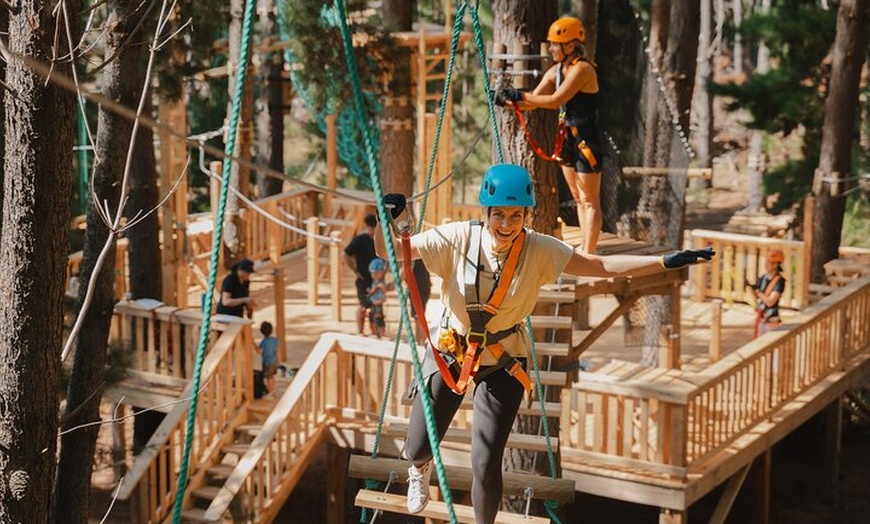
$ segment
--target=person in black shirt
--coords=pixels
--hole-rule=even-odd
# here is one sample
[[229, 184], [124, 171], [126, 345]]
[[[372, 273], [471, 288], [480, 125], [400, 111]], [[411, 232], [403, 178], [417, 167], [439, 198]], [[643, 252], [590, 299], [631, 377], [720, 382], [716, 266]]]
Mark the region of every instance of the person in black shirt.
[[245, 258], [232, 266], [231, 271], [222, 281], [220, 297], [217, 307], [217, 313], [241, 317], [245, 316], [246, 309], [249, 318], [257, 304], [249, 295], [250, 274], [254, 273], [254, 263], [249, 259]]
[[372, 283], [372, 279], [369, 269], [369, 264], [375, 256], [374, 232], [377, 225], [377, 220], [374, 214], [369, 214], [364, 218], [365, 229], [353, 238], [349, 244], [344, 250], [344, 259], [346, 264], [354, 273], [356, 277], [355, 283], [359, 302], [359, 307], [357, 314], [358, 333], [363, 336], [367, 309], [371, 306], [368, 296], [368, 290]]

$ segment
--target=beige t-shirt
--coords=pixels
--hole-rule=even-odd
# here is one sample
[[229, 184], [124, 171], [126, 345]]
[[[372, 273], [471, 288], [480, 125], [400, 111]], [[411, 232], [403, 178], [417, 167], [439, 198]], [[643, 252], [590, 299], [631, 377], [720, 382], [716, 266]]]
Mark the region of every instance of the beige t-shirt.
[[[487, 325], [487, 331], [494, 333], [521, 324], [523, 330], [500, 341], [511, 356], [524, 357], [528, 354], [529, 343], [525, 328], [525, 318], [531, 313], [536, 303], [542, 286], [555, 281], [571, 258], [574, 250], [571, 246], [553, 237], [528, 230], [511, 285], [497, 313]], [[428, 270], [442, 278], [441, 300], [449, 314], [449, 326], [463, 334], [467, 332], [470, 321], [467, 313], [464, 280], [465, 260], [470, 237], [470, 222], [457, 222], [440, 226], [412, 237], [412, 245], [416, 248]], [[497, 254], [492, 250], [493, 240], [485, 225], [482, 227], [480, 257], [483, 268], [479, 277], [479, 292], [482, 302], [488, 301], [494, 286], [494, 277], [503, 268], [508, 252]], [[491, 365], [495, 363], [494, 357], [485, 350], [481, 365]]]

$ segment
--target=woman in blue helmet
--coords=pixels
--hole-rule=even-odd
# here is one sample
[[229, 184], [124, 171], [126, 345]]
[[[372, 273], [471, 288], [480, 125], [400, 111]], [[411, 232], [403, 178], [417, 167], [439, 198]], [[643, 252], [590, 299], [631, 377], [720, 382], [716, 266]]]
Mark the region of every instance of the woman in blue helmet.
[[[619, 255], [603, 257], [585, 253], [551, 236], [527, 229], [535, 202], [533, 183], [528, 171], [519, 165], [499, 164], [489, 168], [484, 175], [479, 198], [485, 217], [483, 221], [448, 223], [411, 237], [411, 257], [422, 259], [428, 270], [442, 278], [441, 296], [446, 310], [439, 332], [435, 334], [440, 358], [449, 374], [439, 368], [432, 352], [427, 352], [424, 362], [425, 385], [430, 390], [439, 441], [443, 437], [464, 396], [461, 386], [465, 344], [471, 345], [476, 339], [481, 352], [471, 361], [480, 363], [474, 378], [472, 450], [472, 503], [477, 524], [493, 524], [502, 498], [502, 458], [505, 445], [525, 390], [529, 387], [528, 376], [524, 371], [529, 343], [523, 320], [531, 313], [543, 285], [554, 282], [561, 273], [598, 277], [651, 273], [711, 259], [712, 250], [683, 251], [662, 257]], [[410, 513], [421, 512], [428, 502], [432, 452], [428, 441], [422, 404], [418, 394], [412, 409], [404, 453], [410, 461], [407, 506]], [[393, 206], [391, 212], [396, 218], [405, 206], [403, 195], [387, 195], [384, 200]]]

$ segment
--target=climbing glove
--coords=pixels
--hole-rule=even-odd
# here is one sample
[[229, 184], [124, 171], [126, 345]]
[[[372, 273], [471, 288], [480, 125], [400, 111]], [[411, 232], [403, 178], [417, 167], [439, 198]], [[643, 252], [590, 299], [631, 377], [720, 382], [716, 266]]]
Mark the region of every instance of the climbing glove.
[[395, 193], [384, 194], [383, 201], [384, 203], [389, 210], [393, 219], [398, 218], [406, 208], [406, 198], [404, 195]]
[[663, 255], [662, 260], [662, 264], [666, 269], [679, 268], [688, 265], [694, 264], [701, 261], [709, 261], [715, 254], [711, 246], [700, 250], [684, 250], [675, 252], [671, 254]]
[[511, 87], [505, 87], [497, 92], [495, 96], [495, 104], [499, 106], [505, 106], [508, 102], [513, 103], [524, 101], [524, 92], [523, 92]]

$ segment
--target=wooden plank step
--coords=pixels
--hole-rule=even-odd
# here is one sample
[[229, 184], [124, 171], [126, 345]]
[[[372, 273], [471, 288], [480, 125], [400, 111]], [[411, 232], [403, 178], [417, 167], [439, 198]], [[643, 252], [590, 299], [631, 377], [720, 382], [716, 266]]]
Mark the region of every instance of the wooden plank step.
[[209, 477], [214, 480], [226, 480], [231, 474], [234, 470], [235, 466], [224, 464], [219, 464], [221, 465], [214, 466], [208, 469], [207, 472]]
[[570, 349], [570, 344], [566, 342], [561, 343], [543, 342], [536, 341], [535, 342], [535, 349], [538, 356], [568, 356]]
[[262, 424], [245, 424], [238, 426], [235, 430], [237, 434], [252, 436], [254, 437], [258, 435], [262, 429]]
[[[506, 447], [541, 452], [547, 452], [547, 447], [545, 436], [516, 433], [511, 433], [507, 442]], [[470, 428], [460, 428], [450, 427], [442, 441], [466, 444], [471, 444], [472, 436], [472, 432]], [[403, 439], [407, 432], [408, 424], [404, 423], [391, 423], [384, 427], [382, 433], [395, 438]], [[551, 448], [554, 452], [558, 452], [558, 447], [559, 443], [558, 438], [551, 438], [550, 441]]]
[[[354, 501], [356, 506], [403, 514], [408, 514], [406, 507], [406, 496], [365, 490], [361, 490]], [[527, 516], [499, 511], [495, 520], [495, 524], [550, 524], [550, 518]], [[443, 521], [449, 520], [449, 512], [445, 503], [437, 501], [430, 501], [424, 510], [417, 514], [417, 516]], [[459, 523], [468, 524], [475, 524], [475, 519], [472, 507], [453, 504], [454, 513]]]
[[206, 485], [193, 490], [192, 495], [197, 498], [202, 500], [211, 501], [215, 499], [220, 491], [222, 487], [218, 486]]
[[[503, 475], [504, 495], [522, 497], [526, 488], [531, 487], [533, 491], [532, 498], [562, 502], [574, 501], [575, 491], [574, 481], [560, 478], [555, 479], [541, 475], [528, 473], [505, 471]], [[348, 473], [351, 478], [370, 479], [385, 482], [389, 479], [391, 471], [398, 476], [397, 483], [407, 483], [407, 471], [410, 464], [407, 460], [388, 458], [373, 459], [368, 456], [351, 455], [348, 467]], [[445, 465], [445, 470], [451, 490], [470, 491], [473, 471], [468, 467]], [[430, 480], [431, 485], [438, 485], [437, 473], [433, 471]], [[405, 495], [400, 495], [402, 502], [404, 506]]]
[[535, 328], [564, 329], [572, 329], [573, 323], [573, 318], [566, 316], [540, 315], [532, 315], [531, 318], [532, 327]]
[[202, 508], [190, 508], [181, 511], [181, 522], [188, 524], [197, 524], [214, 522], [205, 519], [205, 514], [206, 510]]
[[251, 444], [232, 444], [222, 448], [222, 451], [226, 454], [233, 454], [241, 456], [249, 450]]
[[545, 289], [540, 292], [537, 303], [553, 303], [572, 304], [575, 300], [575, 293], [573, 289], [569, 290], [547, 290]]

